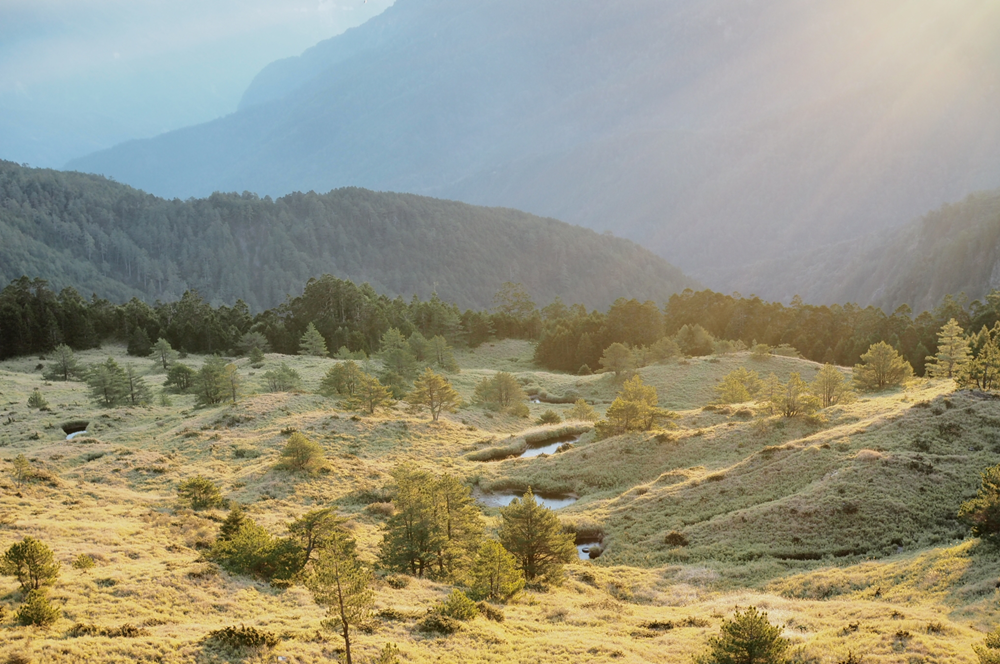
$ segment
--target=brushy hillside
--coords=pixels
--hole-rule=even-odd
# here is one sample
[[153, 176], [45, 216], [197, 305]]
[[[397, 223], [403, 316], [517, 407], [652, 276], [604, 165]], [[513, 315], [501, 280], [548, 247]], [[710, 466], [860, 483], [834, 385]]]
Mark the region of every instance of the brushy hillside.
[[783, 257], [780, 261], [765, 261], [733, 270], [721, 269], [717, 278], [739, 284], [742, 290], [785, 301], [796, 295], [814, 303], [856, 302], [865, 307], [870, 304], [890, 312], [904, 303], [917, 313], [937, 307], [947, 295], [963, 293], [971, 299], [981, 299], [1000, 285], [1000, 189], [972, 194], [957, 202], [945, 205], [902, 227], [865, 236], [855, 240]]
[[[377, 621], [356, 639], [358, 656], [371, 659], [386, 642], [398, 644], [403, 662], [678, 662], [698, 652], [735, 606], [761, 606], [796, 645], [798, 662], [836, 663], [853, 651], [870, 663], [911, 662], [974, 663], [972, 647], [997, 622], [996, 552], [969, 538], [954, 516], [960, 502], [975, 492], [979, 471], [1000, 459], [1000, 399], [953, 390], [951, 383], [925, 381], [822, 411], [817, 418], [784, 420], [755, 403], [715, 406], [713, 386], [737, 365], [785, 377], [794, 370], [810, 380], [817, 365], [788, 357], [756, 362], [746, 353], [645, 367], [640, 374], [659, 388], [661, 404], [678, 412], [672, 428], [599, 440], [584, 422], [571, 425], [579, 437], [568, 450], [538, 458], [480, 462], [477, 454], [503, 445], [517, 447], [566, 430], [566, 425], [537, 426], [533, 421], [547, 408], [564, 414], [571, 405], [546, 402], [576, 391], [603, 412], [617, 389], [610, 375], [582, 377], [536, 370], [526, 342], [504, 341], [456, 354], [463, 371], [450, 377], [467, 401], [479, 377], [510, 370], [533, 395], [528, 421], [467, 405], [435, 423], [402, 407], [378, 417], [344, 411], [335, 401], [311, 393], [335, 360], [269, 355], [261, 369], [236, 360], [247, 389], [239, 404], [197, 409], [191, 396], [171, 395], [169, 405], [106, 410], [93, 406], [82, 383], [45, 383], [37, 367], [49, 361], [29, 356], [0, 363], [0, 457], [8, 461], [21, 452], [31, 459], [41, 478], [17, 490], [5, 462], [0, 487], [0, 548], [31, 534], [51, 545], [63, 567], [51, 594], [64, 617], [48, 631], [13, 626], [9, 611], [0, 620], [0, 661], [19, 653], [40, 662], [239, 662], [204, 639], [209, 631], [241, 623], [268, 629], [283, 638], [269, 661], [328, 662], [342, 643], [321, 626], [323, 612], [299, 584], [285, 589], [226, 573], [201, 557], [226, 512], [192, 512], [177, 505], [177, 484], [199, 473], [209, 477], [272, 533], [283, 534], [287, 521], [315, 507], [334, 505], [344, 516], [365, 560], [374, 560], [386, 511], [388, 473], [402, 461], [463, 477], [480, 495], [530, 486], [540, 494], [567, 494], [580, 500], [557, 513], [582, 538], [601, 538], [605, 551], [599, 559], [572, 564], [565, 585], [547, 592], [528, 591], [505, 609], [504, 623], [477, 618], [452, 636], [428, 636], [415, 630], [416, 621], [451, 590], [447, 585], [415, 579], [404, 588], [376, 584]], [[331, 463], [329, 472], [306, 478], [276, 468], [278, 455], [293, 428], [319, 442]], [[285, 362], [302, 374], [304, 393], [265, 393], [261, 375]], [[149, 361], [127, 358], [119, 347], [80, 353], [87, 363], [113, 357], [135, 363], [158, 392], [165, 375]], [[74, 623], [141, 628], [135, 637], [70, 636]], [[60, 425], [73, 420], [88, 420], [88, 435], [67, 441]], [[0, 604], [17, 605], [14, 579], [0, 576]], [[29, 410], [25, 400], [37, 386], [52, 410]], [[69, 564], [81, 552], [93, 556], [97, 567], [80, 571]], [[483, 508], [490, 525], [495, 525], [496, 508]]]
[[46, 278], [58, 289], [67, 285], [120, 302], [135, 296], [150, 302], [177, 300], [187, 289], [197, 289], [208, 302], [231, 304], [242, 298], [254, 311], [280, 305], [309, 279], [325, 273], [371, 285], [382, 294], [430, 298], [433, 293], [464, 308], [487, 308], [504, 281], [520, 281], [536, 301], [546, 304], [560, 294], [565, 300], [603, 309], [620, 296], [660, 302], [695, 283], [659, 257], [629, 241], [509, 209], [475, 207], [451, 201], [350, 188], [323, 193], [296, 193], [274, 200], [250, 194], [214, 194], [206, 199], [164, 200], [101, 177], [28, 168], [0, 160], [0, 283], [24, 276]]

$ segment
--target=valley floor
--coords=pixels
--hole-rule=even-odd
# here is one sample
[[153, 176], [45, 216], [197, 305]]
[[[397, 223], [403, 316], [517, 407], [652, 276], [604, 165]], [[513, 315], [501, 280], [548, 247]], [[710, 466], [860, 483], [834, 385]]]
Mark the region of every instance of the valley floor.
[[[372, 632], [356, 635], [358, 661], [373, 660], [385, 643], [396, 643], [404, 662], [679, 662], [699, 652], [735, 607], [758, 606], [794, 641], [796, 662], [839, 662], [853, 652], [871, 663], [975, 663], [974, 645], [999, 622], [1000, 554], [970, 538], [954, 517], [960, 503], [976, 493], [980, 471], [1000, 460], [1000, 400], [954, 390], [950, 381], [926, 381], [822, 411], [817, 418], [784, 420], [753, 404], [711, 407], [716, 383], [738, 365], [785, 378], [794, 370], [810, 381], [819, 365], [781, 356], [760, 362], [743, 353], [643, 368], [642, 378], [659, 389], [660, 403], [680, 414], [673, 428], [600, 440], [589, 430], [567, 451], [541, 457], [482, 462], [493, 448], [523, 448], [525, 435], [545, 430], [531, 423], [547, 408], [563, 414], [572, 406], [532, 402], [530, 421], [466, 406], [437, 424], [400, 406], [386, 415], [358, 415], [312, 392], [334, 360], [269, 355], [264, 368], [254, 370], [238, 359], [247, 394], [235, 405], [196, 409], [192, 396], [170, 395], [170, 405], [104, 410], [93, 405], [82, 382], [43, 382], [36, 357], [0, 362], [0, 456], [9, 461], [21, 452], [43, 471], [42, 479], [17, 489], [6, 462], [0, 486], [0, 548], [31, 535], [51, 546], [63, 568], [50, 594], [64, 616], [48, 631], [15, 626], [9, 610], [0, 615], [0, 663], [19, 653], [39, 662], [230, 662], [204, 639], [209, 631], [241, 623], [269, 629], [284, 639], [267, 660], [300, 663], [330, 661], [343, 644], [320, 624], [325, 615], [301, 585], [283, 589], [225, 572], [201, 558], [226, 512], [180, 508], [175, 489], [184, 478], [205, 474], [275, 535], [305, 511], [332, 504], [346, 517], [364, 559], [374, 561], [385, 517], [385, 491], [392, 469], [404, 461], [460, 476], [481, 493], [525, 489], [580, 498], [557, 514], [575, 532], [602, 534], [605, 554], [569, 566], [565, 584], [547, 592], [526, 591], [504, 609], [504, 623], [475, 618], [452, 636], [429, 636], [415, 630], [416, 620], [452, 590], [446, 585], [414, 579], [404, 588], [377, 585], [377, 609], [385, 611]], [[507, 341], [456, 354], [463, 371], [449, 377], [467, 401], [477, 380], [497, 370], [511, 371], [531, 390], [554, 396], [576, 391], [602, 412], [616, 395], [612, 376], [551, 374], [533, 367], [528, 343]], [[323, 446], [331, 471], [310, 479], [276, 468], [277, 457], [293, 427]], [[305, 393], [265, 393], [260, 376], [283, 361], [303, 375]], [[150, 360], [127, 358], [119, 347], [79, 354], [88, 363], [111, 357], [139, 366], [157, 394], [165, 376]], [[70, 636], [73, 623], [142, 626], [146, 635], [134, 637]], [[11, 610], [19, 601], [15, 579], [0, 576], [0, 600]], [[88, 421], [87, 434], [67, 441], [60, 425], [73, 420]], [[52, 408], [47, 412], [27, 408], [27, 396], [38, 386]], [[75, 570], [70, 562], [84, 552], [98, 563], [90, 570]], [[666, 538], [673, 531], [685, 535], [686, 547]], [[497, 509], [483, 508], [492, 528]]]

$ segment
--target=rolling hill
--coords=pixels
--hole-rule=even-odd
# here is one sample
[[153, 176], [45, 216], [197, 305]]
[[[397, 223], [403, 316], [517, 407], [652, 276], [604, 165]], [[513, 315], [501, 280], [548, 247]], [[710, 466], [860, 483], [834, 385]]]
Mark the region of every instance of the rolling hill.
[[207, 199], [165, 200], [101, 177], [23, 167], [0, 161], [0, 282], [24, 276], [47, 278], [55, 288], [67, 286], [120, 301], [134, 297], [151, 301], [176, 299], [187, 289], [197, 289], [207, 301], [230, 304], [241, 298], [255, 310], [278, 306], [310, 278], [326, 274], [366, 283], [389, 295], [430, 297], [433, 293], [462, 307], [489, 308], [493, 296], [505, 281], [523, 282], [530, 295], [543, 305], [557, 298], [603, 308], [621, 296], [662, 303], [669, 295], [696, 284], [661, 258], [627, 240], [508, 209], [486, 208], [406, 194], [379, 193], [350, 187], [325, 194], [297, 193], [274, 200], [250, 194], [214, 194]]
[[[562, 493], [568, 503], [555, 513], [577, 540], [601, 539], [602, 555], [571, 562], [562, 586], [531, 586], [507, 604], [492, 606], [504, 619], [471, 618], [450, 635], [425, 632], [418, 624], [462, 582], [407, 576], [378, 568], [371, 621], [352, 636], [357, 659], [372, 662], [386, 642], [395, 644], [404, 663], [690, 662], [737, 607], [759, 606], [791, 642], [794, 663], [833, 664], [861, 651], [869, 664], [927, 661], [969, 664], [978, 661], [972, 649], [997, 622], [996, 549], [971, 537], [954, 515], [962, 501], [975, 494], [982, 468], [997, 462], [1000, 401], [982, 393], [954, 392], [953, 382], [920, 380], [801, 419], [770, 414], [764, 404], [710, 405], [713, 385], [737, 366], [811, 379], [819, 365], [792, 358], [751, 359], [749, 352], [644, 367], [640, 373], [678, 413], [672, 428], [599, 439], [590, 431], [554, 455], [481, 462], [476, 454], [493, 446], [559, 434], [560, 429], [468, 404], [436, 421], [403, 405], [371, 415], [312, 392], [336, 359], [269, 354], [255, 372], [246, 359], [232, 360], [245, 383], [238, 403], [196, 408], [194, 395], [173, 393], [149, 407], [101, 409], [90, 403], [84, 383], [42, 380], [35, 356], [0, 361], [0, 386], [11, 410], [0, 434], [5, 459], [24, 454], [35, 476], [16, 489], [6, 473], [0, 483], [0, 542], [5, 547], [27, 535], [45, 542], [62, 566], [48, 596], [63, 614], [48, 630], [16, 626], [8, 610], [0, 619], [0, 658], [58, 664], [81, 661], [240, 662], [269, 658], [316, 664], [334, 659], [343, 641], [323, 623], [325, 612], [299, 580], [278, 584], [222, 569], [205, 555], [227, 514], [224, 509], [192, 510], [177, 495], [180, 482], [201, 475], [273, 536], [286, 536], [289, 521], [322, 506], [337, 511], [365, 563], [376, 565], [392, 504], [393, 470], [405, 464], [462, 479], [479, 499], [532, 486], [537, 494]], [[457, 352], [462, 371], [449, 377], [469, 402], [477, 380], [498, 370], [512, 371], [523, 384], [557, 394], [578, 390], [603, 413], [617, 390], [612, 376], [548, 373], [531, 366], [531, 344], [509, 340]], [[317, 442], [329, 466], [312, 475], [281, 467], [282, 450], [293, 431]], [[274, 648], [253, 652], [222, 649], [210, 632], [241, 624], [275, 635]], [[157, 390], [166, 376], [153, 359], [131, 358], [114, 345], [79, 353], [82, 362], [126, 361]], [[305, 391], [271, 392], [259, 371], [291, 366], [301, 374]], [[0, 576], [0, 591], [12, 609], [23, 603], [14, 578]], [[488, 534], [501, 520], [494, 506], [475, 509]], [[21, 406], [36, 388], [50, 404], [45, 412]], [[565, 415], [571, 405], [529, 403], [532, 420], [548, 408]], [[87, 434], [67, 441], [62, 424], [86, 422]], [[90, 569], [72, 564], [82, 555], [91, 557]], [[207, 357], [191, 356], [184, 361], [197, 368]]]
[[[1000, 181], [1000, 85], [1000, 6], [988, 0], [887, 1], [781, 0], [777, 2], [650, 0], [628, 2], [399, 0], [380, 17], [263, 70], [246, 92], [239, 111], [213, 122], [122, 145], [72, 162], [71, 168], [108, 175], [161, 195], [188, 197], [225, 189], [275, 195], [350, 185], [452, 198], [478, 204], [509, 206], [616, 233], [639, 242], [696, 277], [717, 275], [717, 269], [765, 260], [891, 227]], [[741, 282], [707, 282], [716, 290], [747, 289]]]

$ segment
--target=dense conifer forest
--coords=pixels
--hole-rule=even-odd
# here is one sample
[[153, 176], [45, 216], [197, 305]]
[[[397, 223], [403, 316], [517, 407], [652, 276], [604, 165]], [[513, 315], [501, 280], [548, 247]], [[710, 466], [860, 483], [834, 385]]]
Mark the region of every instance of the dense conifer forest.
[[205, 199], [165, 200], [97, 176], [28, 168], [0, 161], [0, 283], [26, 275], [42, 277], [58, 288], [68, 286], [119, 302], [135, 297], [148, 302], [178, 300], [185, 291], [197, 289], [208, 302], [230, 304], [242, 299], [252, 312], [279, 305], [311, 277], [326, 273], [370, 284], [382, 293], [428, 298], [434, 293], [463, 307], [486, 308], [498, 286], [505, 281], [521, 281], [535, 298], [548, 302], [558, 295], [593, 306], [607, 307], [617, 296], [660, 299], [696, 284], [659, 257], [631, 242], [509, 209], [485, 208], [424, 197], [347, 188], [326, 193], [294, 193], [275, 200], [249, 193], [216, 193]]
[[368, 354], [379, 352], [384, 333], [395, 328], [407, 337], [416, 332], [429, 339], [439, 335], [455, 345], [475, 348], [489, 339], [525, 339], [537, 341], [534, 358], [541, 367], [574, 373], [600, 370], [605, 351], [615, 343], [635, 349], [651, 363], [679, 355], [696, 356], [724, 354], [762, 344], [815, 361], [845, 366], [854, 365], [870, 346], [882, 340], [894, 348], [923, 376], [925, 359], [937, 352], [937, 335], [951, 318], [971, 333], [993, 328], [1000, 320], [1000, 292], [993, 291], [982, 301], [968, 302], [948, 296], [937, 308], [914, 317], [906, 305], [889, 314], [877, 308], [852, 305], [814, 306], [795, 300], [791, 306], [711, 292], [686, 290], [671, 297], [662, 308], [653, 301], [619, 298], [604, 312], [556, 299], [540, 309], [520, 284], [507, 283], [493, 296], [493, 308], [464, 310], [434, 295], [429, 299], [389, 297], [367, 284], [360, 285], [328, 275], [307, 282], [301, 294], [274, 308], [254, 314], [244, 302], [214, 307], [196, 291], [187, 291], [177, 300], [150, 305], [135, 297], [122, 305], [96, 297], [86, 299], [70, 286], [56, 293], [44, 279], [17, 278], [0, 292], [0, 359], [49, 351], [63, 343], [76, 350], [98, 347], [105, 341], [135, 344], [142, 349], [161, 336], [175, 348], [198, 353], [241, 352], [241, 342], [248, 333], [262, 336], [273, 351], [295, 355], [310, 324], [316, 328], [329, 350]]

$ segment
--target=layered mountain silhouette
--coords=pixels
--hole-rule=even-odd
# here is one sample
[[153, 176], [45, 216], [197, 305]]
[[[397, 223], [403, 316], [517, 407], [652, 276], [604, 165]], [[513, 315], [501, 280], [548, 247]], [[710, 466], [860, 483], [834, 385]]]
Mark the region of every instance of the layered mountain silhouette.
[[280, 194], [353, 185], [514, 207], [630, 237], [717, 288], [744, 288], [739, 282], [712, 280], [730, 268], [899, 225], [943, 204], [1000, 184], [1000, 6], [989, 0], [775, 0], [769, 3], [740, 0], [522, 1], [400, 0], [382, 15], [295, 58], [273, 63], [257, 76], [236, 113], [210, 123], [115, 147], [70, 163], [71, 168], [105, 174], [163, 196], [203, 196], [217, 190]]

